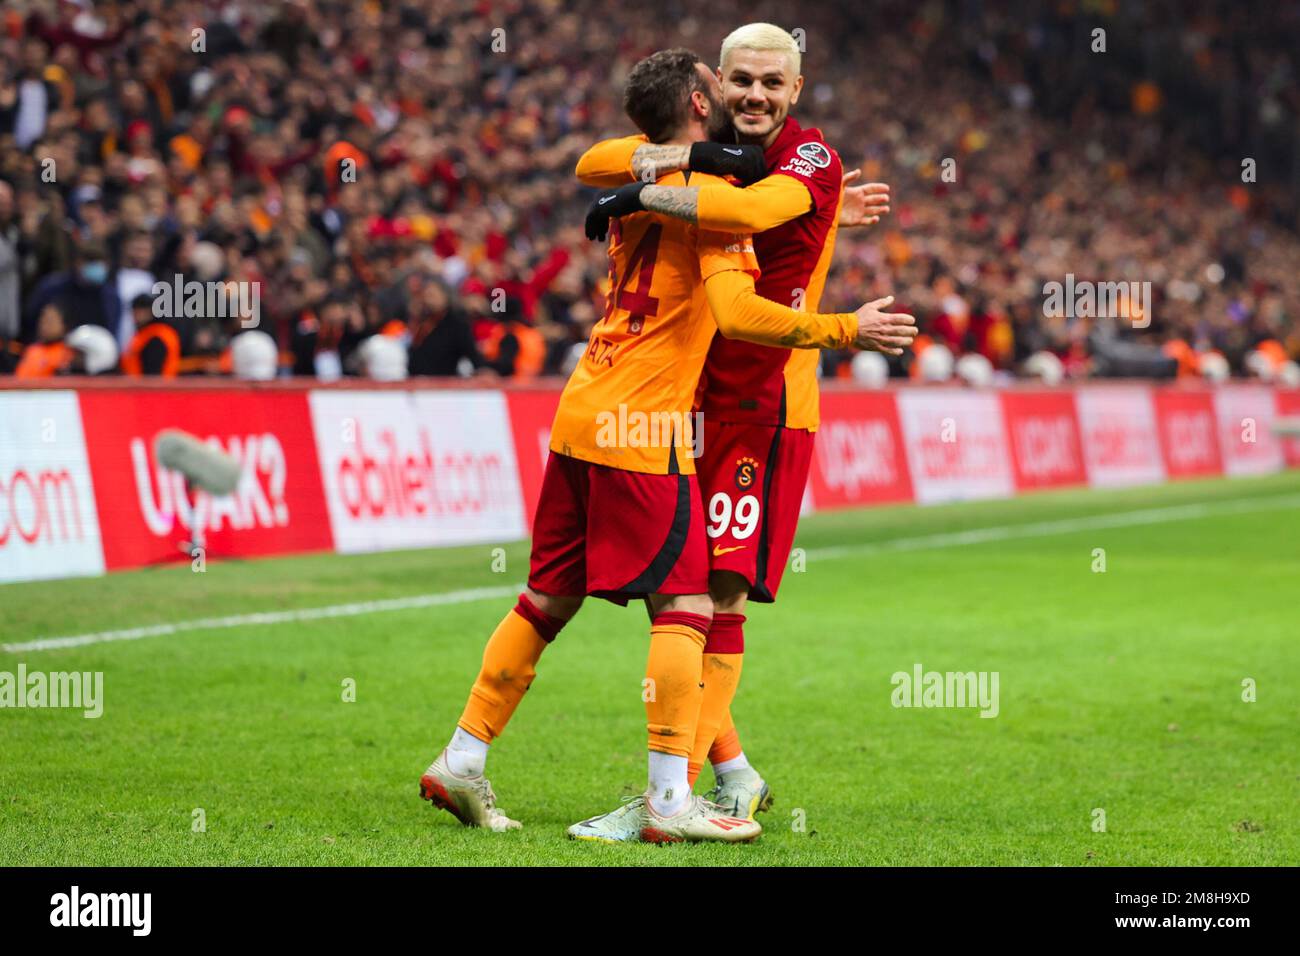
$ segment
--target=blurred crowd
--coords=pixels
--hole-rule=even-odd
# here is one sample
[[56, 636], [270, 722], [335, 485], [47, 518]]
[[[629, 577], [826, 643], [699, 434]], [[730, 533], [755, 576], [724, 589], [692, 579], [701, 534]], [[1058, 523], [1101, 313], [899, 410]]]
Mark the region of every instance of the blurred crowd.
[[[477, 376], [523, 378], [568, 372], [605, 304], [608, 263], [603, 246], [584, 240], [580, 221], [591, 194], [573, 179], [574, 161], [595, 140], [632, 131], [621, 110], [622, 79], [636, 60], [663, 46], [688, 45], [712, 63], [723, 36], [740, 23], [763, 18], [802, 32], [806, 86], [793, 114], [822, 130], [849, 167], [892, 186], [893, 211], [878, 227], [842, 231], [822, 309], [839, 311], [884, 294], [918, 316], [931, 355], [976, 356], [996, 374], [1229, 374], [1274, 377], [1300, 374], [1300, 241], [1297, 237], [1300, 13], [1289, 3], [1248, 20], [1231, 3], [1209, 4], [1192, 17], [1172, 3], [1068, 2], [1030, 13], [1020, 3], [968, 2], [680, 3], [612, 5], [604, 0], [199, 2], [195, 0], [10, 0], [0, 35], [0, 374], [122, 373], [138, 375]], [[1043, 289], [1069, 276], [1088, 282], [1151, 282], [1150, 315], [1049, 316]], [[888, 363], [893, 376], [945, 377], [945, 364], [909, 356]], [[825, 354], [824, 375], [853, 375], [851, 356]]]

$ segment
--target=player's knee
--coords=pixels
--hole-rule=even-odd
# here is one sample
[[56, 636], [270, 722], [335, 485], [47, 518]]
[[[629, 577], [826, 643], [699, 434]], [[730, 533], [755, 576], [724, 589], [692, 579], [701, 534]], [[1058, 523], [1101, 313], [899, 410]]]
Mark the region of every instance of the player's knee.
[[582, 605], [584, 598], [579, 596], [547, 595], [526, 587], [524, 593], [536, 608], [545, 614], [565, 622], [569, 620], [575, 615]]
[[722, 570], [710, 572], [709, 583], [710, 596], [716, 614], [740, 614], [744, 612], [750, 588], [749, 582], [741, 575], [733, 571]]
[[655, 617], [664, 612], [672, 612], [693, 614], [711, 620], [714, 612], [714, 603], [708, 594], [696, 594], [694, 595], [656, 595], [652, 605]]

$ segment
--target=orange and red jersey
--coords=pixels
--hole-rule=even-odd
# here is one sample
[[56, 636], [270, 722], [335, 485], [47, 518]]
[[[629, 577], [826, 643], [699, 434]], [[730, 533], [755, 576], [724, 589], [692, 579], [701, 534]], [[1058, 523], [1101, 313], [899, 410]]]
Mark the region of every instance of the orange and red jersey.
[[[552, 429], [550, 450], [572, 457], [625, 470], [659, 474], [694, 473], [689, 430], [695, 385], [717, 327], [709, 309], [703, 281], [720, 272], [737, 269], [757, 276], [758, 270], [751, 241], [745, 236], [704, 231], [684, 221], [642, 213], [610, 221], [610, 288], [604, 315], [594, 328], [586, 351], [565, 387]], [[685, 185], [687, 176], [677, 172], [663, 179], [664, 185]], [[712, 177], [694, 174], [693, 184]]]
[[[804, 129], [789, 116], [775, 142], [765, 151], [770, 176], [742, 190], [714, 178], [700, 189], [696, 215], [701, 229], [754, 232], [754, 248], [762, 271], [756, 289], [763, 298], [807, 313], [817, 312], [833, 253], [842, 187], [842, 163], [816, 128]], [[816, 350], [779, 348], [717, 337], [711, 346], [700, 384], [699, 407], [713, 420], [816, 430], [820, 422], [816, 372], [818, 357]], [[579, 177], [589, 184], [607, 186], [632, 180], [631, 157], [645, 137], [628, 137], [601, 143], [589, 150], [578, 165]]]
[[[660, 474], [694, 474], [692, 413], [697, 383], [717, 330], [734, 339], [800, 349], [847, 346], [857, 334], [857, 316], [852, 313], [820, 315], [792, 309], [756, 293], [754, 279], [760, 272], [749, 235], [711, 231], [672, 217], [640, 213], [611, 222], [609, 294], [604, 317], [594, 328], [586, 351], [565, 388], [552, 430], [551, 449], [565, 455], [626, 470]], [[695, 173], [690, 185], [726, 184], [718, 178]], [[664, 178], [663, 185], [686, 185], [688, 175], [678, 172]]]
[[[793, 118], [787, 118], [779, 135], [765, 153], [772, 181], [796, 194], [802, 186], [811, 198], [811, 209], [773, 228], [754, 233], [754, 244], [762, 274], [755, 286], [763, 298], [811, 313], [817, 313], [834, 249], [842, 187], [842, 164], [837, 154], [828, 147], [818, 129], [803, 130]], [[814, 350], [777, 349], [718, 337], [710, 350], [701, 385], [701, 410], [712, 420], [816, 430], [819, 423], [819, 399], [816, 370], [820, 355]], [[712, 197], [702, 195], [699, 212], [702, 223], [707, 221]]]

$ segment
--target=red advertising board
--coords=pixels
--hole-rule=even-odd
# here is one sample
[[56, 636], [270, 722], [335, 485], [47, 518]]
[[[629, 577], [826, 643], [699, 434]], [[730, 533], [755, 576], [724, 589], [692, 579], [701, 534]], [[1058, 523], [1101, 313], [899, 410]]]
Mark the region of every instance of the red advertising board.
[[813, 502], [818, 509], [912, 500], [912, 486], [894, 393], [826, 391], [821, 395], [821, 424], [817, 434], [810, 478]]
[[[191, 558], [191, 543], [199, 538], [212, 558], [257, 556], [330, 549], [343, 553], [514, 540], [528, 535], [537, 505], [560, 388], [452, 389], [420, 382], [394, 388], [245, 387], [207, 382], [146, 387], [71, 383], [63, 389], [0, 389], [0, 582], [80, 575]], [[1067, 388], [968, 389], [952, 386], [865, 391], [830, 385], [821, 396], [821, 422], [804, 502], [806, 512], [910, 501], [926, 503], [1081, 485], [1108, 487], [1214, 475], [1263, 474], [1300, 465], [1300, 439], [1275, 435], [1277, 418], [1300, 424], [1300, 389], [1274, 389], [1262, 383], [1205, 384], [1118, 382]], [[187, 488], [182, 475], [161, 466], [153, 454], [156, 435], [168, 427], [184, 430], [236, 457], [243, 473], [235, 493], [215, 498]]]
[[[189, 391], [84, 391], [79, 397], [107, 569], [115, 569], [189, 557], [180, 545], [192, 540], [192, 528], [200, 526], [207, 553], [215, 557], [266, 555], [333, 548], [306, 392], [231, 390]], [[235, 493], [215, 498], [203, 492], [187, 493], [183, 477], [156, 462], [153, 445], [156, 434], [166, 428], [180, 428], [234, 456], [243, 464], [243, 476]]]
[[1152, 390], [1148, 384], [1123, 382], [1083, 386], [1075, 391], [1076, 406], [1089, 481], [1092, 487], [1119, 487], [1159, 483], [1166, 477], [1160, 450]]
[[1218, 439], [1213, 394], [1210, 390], [1171, 387], [1155, 389], [1154, 398], [1161, 450], [1167, 475], [1171, 478], [1182, 478], [1219, 475], [1223, 473], [1223, 462]]
[[996, 393], [990, 390], [974, 390], [946, 387], [903, 389], [897, 395], [897, 404], [915, 500], [922, 503], [1012, 496], [1015, 488], [1002, 410]]
[[1011, 453], [1016, 490], [1026, 490], [1081, 485], [1088, 482], [1073, 393], [1042, 390], [1002, 392], [1001, 401]]
[[[1300, 389], [1284, 389], [1277, 391], [1276, 396], [1278, 417], [1294, 423], [1296, 427], [1300, 429]], [[1281, 440], [1285, 462], [1288, 467], [1300, 467], [1300, 437], [1288, 437]]]

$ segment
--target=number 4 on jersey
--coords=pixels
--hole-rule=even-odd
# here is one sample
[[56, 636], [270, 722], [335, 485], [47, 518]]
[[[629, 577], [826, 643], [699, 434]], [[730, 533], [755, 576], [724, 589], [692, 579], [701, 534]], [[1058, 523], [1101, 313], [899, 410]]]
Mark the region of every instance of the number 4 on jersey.
[[[663, 224], [651, 223], [633, 250], [625, 273], [616, 286], [612, 299], [612, 308], [629, 310], [629, 334], [640, 335], [646, 319], [657, 315], [660, 301], [650, 294]], [[627, 285], [635, 271], [637, 279], [635, 289], [627, 290]]]

